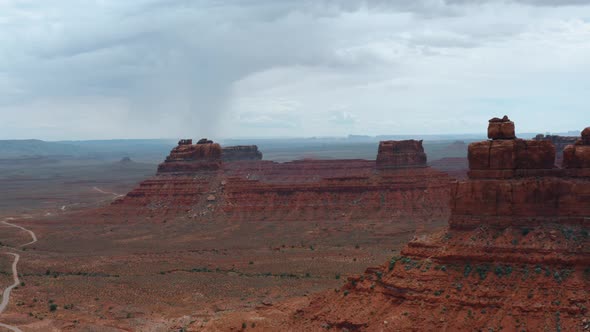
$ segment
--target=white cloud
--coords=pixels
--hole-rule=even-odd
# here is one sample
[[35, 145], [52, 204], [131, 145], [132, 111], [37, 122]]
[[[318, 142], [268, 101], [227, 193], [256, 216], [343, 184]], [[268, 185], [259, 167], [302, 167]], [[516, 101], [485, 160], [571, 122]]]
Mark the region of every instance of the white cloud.
[[27, 137], [51, 138], [223, 136], [309, 136], [359, 134], [483, 132], [486, 119], [507, 113], [517, 121], [517, 127], [527, 131], [559, 131], [579, 128], [590, 105], [586, 97], [590, 79], [590, 8], [585, 1], [455, 1], [429, 0], [344, 2], [340, 1], [273, 1], [269, 0], [192, 2], [179, 0], [81, 1], [71, 4], [56, 0], [38, 1], [0, 0], [0, 117], [0, 138]]

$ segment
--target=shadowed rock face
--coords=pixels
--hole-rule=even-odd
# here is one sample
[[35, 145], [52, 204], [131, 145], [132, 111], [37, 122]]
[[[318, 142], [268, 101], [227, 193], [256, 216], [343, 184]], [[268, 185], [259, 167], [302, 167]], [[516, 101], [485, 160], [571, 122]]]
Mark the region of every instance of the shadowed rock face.
[[379, 145], [377, 159], [377, 166], [379, 169], [383, 169], [415, 167], [426, 167], [427, 158], [422, 145], [422, 140], [403, 140], [399, 141], [381, 141]]
[[[589, 129], [579, 142], [566, 148], [564, 163], [567, 168], [556, 169], [552, 162], [555, 152], [551, 142], [525, 141], [502, 135], [503, 139], [476, 143], [469, 146], [470, 179], [453, 184], [449, 226], [445, 231], [414, 239], [397, 255], [384, 265], [367, 269], [363, 276], [349, 278], [349, 282], [337, 293], [331, 292], [315, 297], [306, 308], [299, 310], [298, 318], [287, 321], [284, 326], [310, 329], [319, 327], [355, 326], [362, 330], [471, 331], [483, 330], [536, 331], [548, 330], [583, 331], [590, 329], [590, 235], [590, 172], [590, 154], [586, 153]], [[500, 122], [491, 121], [490, 128]]]
[[262, 160], [263, 156], [256, 145], [249, 145], [245, 146], [234, 146], [224, 147], [222, 150], [222, 158], [224, 162], [252, 160]]

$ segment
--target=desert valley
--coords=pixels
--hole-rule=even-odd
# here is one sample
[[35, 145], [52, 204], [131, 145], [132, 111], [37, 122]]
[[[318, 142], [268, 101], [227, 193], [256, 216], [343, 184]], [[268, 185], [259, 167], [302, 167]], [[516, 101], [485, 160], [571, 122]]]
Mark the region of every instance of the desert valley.
[[[471, 143], [464, 157], [444, 157], [429, 163], [422, 140], [381, 141], [375, 148], [375, 159], [303, 159], [281, 162], [266, 160], [256, 145], [224, 147], [209, 140], [180, 140], [151, 177], [146, 167], [126, 159], [116, 163], [107, 174], [93, 176], [98, 180], [71, 186], [71, 192], [65, 201], [55, 201], [53, 207], [23, 200], [19, 209], [3, 212], [1, 276], [5, 302], [0, 319], [5, 329], [16, 331], [319, 331], [332, 329], [340, 331], [476, 330], [487, 331], [589, 331], [590, 272], [588, 226], [590, 211], [590, 128], [560, 147], [556, 142], [567, 138], [538, 136], [532, 140], [517, 139], [513, 122], [506, 118], [489, 120], [488, 140]], [[54, 180], [36, 183], [49, 188]], [[132, 167], [121, 174], [112, 169]], [[461, 144], [450, 142], [449, 149]]]

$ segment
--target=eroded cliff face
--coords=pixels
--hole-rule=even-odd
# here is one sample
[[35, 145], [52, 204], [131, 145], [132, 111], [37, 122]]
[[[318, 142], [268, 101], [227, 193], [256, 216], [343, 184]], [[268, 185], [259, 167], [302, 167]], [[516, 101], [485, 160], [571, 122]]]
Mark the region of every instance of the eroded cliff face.
[[[590, 177], [588, 171], [590, 164], [588, 127], [584, 132], [580, 141], [565, 148], [564, 168], [556, 168], [553, 163], [555, 151], [551, 142], [525, 141], [512, 137], [512, 127], [500, 129], [501, 134], [490, 134], [492, 140], [473, 144], [469, 147], [470, 179], [455, 184], [452, 190], [451, 213], [448, 229], [439, 233], [414, 239], [396, 256], [382, 266], [367, 269], [364, 275], [351, 278], [342, 289], [317, 296], [282, 325], [286, 328], [316, 330], [322, 328], [345, 328], [349, 330], [388, 331], [590, 331], [590, 234]], [[490, 123], [490, 133], [498, 132], [497, 123], [508, 123], [494, 119]]]
[[203, 171], [214, 171], [220, 169], [221, 165], [221, 155], [222, 151], [220, 145], [206, 139], [202, 139], [196, 144], [192, 144], [192, 140], [180, 140], [177, 147], [174, 148], [164, 162], [158, 166], [158, 174], [171, 173], [193, 173]]
[[379, 169], [390, 169], [407, 168], [426, 167], [427, 158], [423, 148], [422, 141], [412, 140], [404, 140], [400, 141], [382, 141], [379, 145], [376, 164]]
[[[226, 150], [211, 142], [193, 145], [190, 140], [182, 140], [160, 167], [156, 176], [143, 182], [125, 197], [115, 203], [116, 207], [136, 209], [137, 213], [162, 214], [181, 214], [198, 219], [221, 218], [225, 220], [249, 221], [262, 220], [348, 220], [358, 218], [384, 220], [389, 220], [394, 217], [413, 216], [418, 220], [446, 219], [449, 213], [448, 202], [451, 179], [445, 174], [425, 166], [426, 158], [420, 141], [384, 142], [380, 144], [377, 159], [395, 167], [380, 168], [374, 160], [299, 160], [285, 163], [257, 160], [222, 161]], [[249, 148], [249, 156], [253, 150]]]

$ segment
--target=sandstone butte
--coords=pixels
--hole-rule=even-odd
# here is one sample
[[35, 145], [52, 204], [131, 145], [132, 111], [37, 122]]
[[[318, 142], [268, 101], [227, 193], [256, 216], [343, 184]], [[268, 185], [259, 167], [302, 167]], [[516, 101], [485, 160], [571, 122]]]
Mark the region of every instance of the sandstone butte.
[[[373, 331], [590, 331], [590, 237], [588, 232], [590, 224], [590, 127], [583, 130], [581, 139], [565, 148], [562, 168], [554, 167], [555, 148], [551, 141], [524, 140], [513, 137], [514, 125], [507, 118], [490, 120], [490, 140], [469, 145], [469, 179], [453, 183], [451, 193], [451, 214], [448, 227], [444, 231], [414, 238], [399, 254], [381, 266], [368, 268], [362, 276], [350, 277], [342, 288], [317, 295], [302, 307], [283, 320], [277, 319], [269, 326], [280, 329], [318, 331], [325, 329]], [[272, 315], [269, 310], [260, 309], [259, 316]]]
[[221, 148], [219, 144], [203, 139], [194, 145], [191, 140], [181, 140], [164, 162], [159, 165], [157, 174], [116, 202], [112, 208], [119, 209], [118, 213], [142, 213], [155, 215], [168, 214], [182, 214], [200, 220], [217, 219], [242, 221], [273, 220], [353, 220], [358, 218], [381, 220], [388, 220], [393, 217], [408, 216], [424, 221], [449, 217], [448, 201], [450, 177], [426, 166], [426, 157], [421, 141], [388, 141], [380, 143], [376, 161], [355, 159], [345, 160], [299, 160], [283, 163], [261, 160], [262, 155], [256, 146], [245, 146]]

